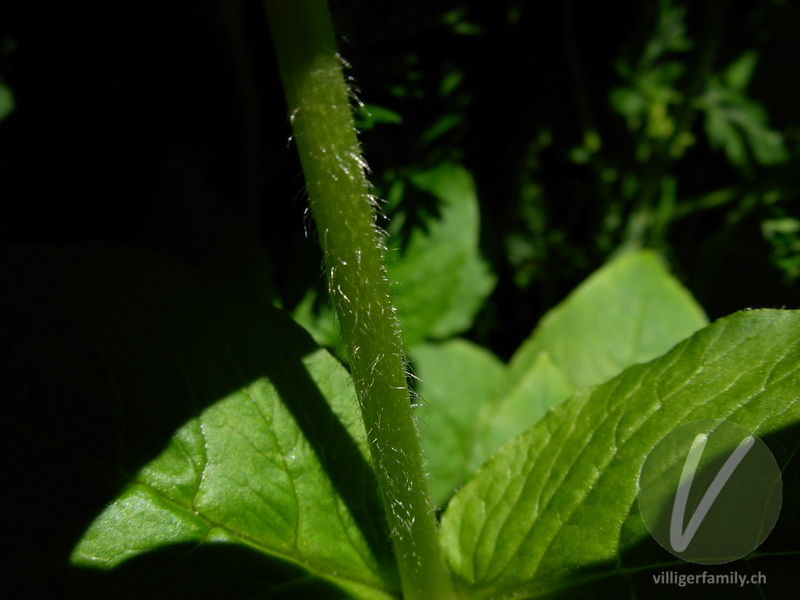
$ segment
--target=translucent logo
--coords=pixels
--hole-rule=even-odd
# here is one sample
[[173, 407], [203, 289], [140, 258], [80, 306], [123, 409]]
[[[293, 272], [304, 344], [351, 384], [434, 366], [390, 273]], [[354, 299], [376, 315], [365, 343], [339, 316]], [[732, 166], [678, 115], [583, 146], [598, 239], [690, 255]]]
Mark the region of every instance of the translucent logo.
[[730, 422], [703, 420], [684, 424], [669, 433], [656, 444], [645, 460], [640, 474], [638, 499], [641, 514], [650, 533], [665, 549], [683, 560], [701, 564], [719, 564], [739, 559], [756, 549], [768, 536], [779, 516], [782, 500], [782, 484], [780, 470], [767, 446], [751, 432]]

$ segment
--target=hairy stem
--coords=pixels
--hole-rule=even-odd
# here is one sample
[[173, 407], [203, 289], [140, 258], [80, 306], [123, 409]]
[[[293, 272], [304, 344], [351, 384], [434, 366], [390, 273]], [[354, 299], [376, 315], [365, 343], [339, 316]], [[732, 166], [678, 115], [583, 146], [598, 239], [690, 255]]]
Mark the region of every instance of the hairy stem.
[[382, 498], [390, 528], [405, 600], [451, 598], [452, 588], [439, 552], [438, 531], [428, 492], [419, 440], [409, 401], [401, 339], [382, 264], [380, 234], [375, 225], [375, 210], [353, 121], [349, 97], [325, 0], [265, 0], [270, 28], [313, 213], [324, 254], [331, 295], [340, 323]]

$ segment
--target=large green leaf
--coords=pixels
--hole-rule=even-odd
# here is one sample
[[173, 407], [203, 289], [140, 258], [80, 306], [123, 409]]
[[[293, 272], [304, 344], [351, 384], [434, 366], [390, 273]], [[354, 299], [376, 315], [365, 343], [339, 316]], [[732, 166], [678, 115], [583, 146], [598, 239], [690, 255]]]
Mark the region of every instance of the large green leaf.
[[502, 444], [519, 434], [541, 418], [549, 407], [565, 399], [574, 391], [546, 354], [540, 354], [537, 361], [518, 385], [500, 401], [497, 397], [497, 389], [507, 373], [506, 367], [496, 356], [466, 340], [456, 338], [445, 342], [421, 344], [414, 349], [411, 362], [419, 380], [416, 387], [421, 397], [421, 407], [417, 409], [421, 424], [420, 431], [431, 481], [431, 492], [436, 503], [443, 506], [457, 488]]
[[420, 433], [428, 470], [431, 476], [430, 485], [434, 501], [439, 505], [443, 505], [455, 488], [463, 483], [477, 465], [473, 465], [476, 446], [483, 423], [483, 413], [506, 369], [502, 362], [490, 352], [463, 339], [455, 339], [444, 342], [421, 344], [415, 347], [412, 356], [412, 367], [420, 379], [416, 387], [421, 397], [416, 413], [420, 419]]
[[[43, 539], [55, 540], [52, 562], [71, 560], [76, 565], [113, 569], [143, 553], [179, 543], [184, 549], [153, 571], [174, 570], [199, 543], [229, 542], [262, 553], [261, 575], [249, 574], [253, 595], [271, 590], [276, 596], [310, 586], [319, 597], [318, 582], [328, 581], [358, 598], [389, 598], [397, 589], [396, 576], [358, 412], [345, 369], [286, 316], [232, 282], [200, 271], [172, 266], [153, 256], [113, 245], [92, 244], [62, 251], [26, 248], [7, 254], [0, 263], [3, 280], [15, 282], [2, 299], [0, 330], [12, 368], [8, 378], [11, 396], [6, 415], [18, 455], [14, 462], [19, 492], [14, 514], [23, 528], [19, 536], [32, 542], [18, 556], [21, 577], [35, 590], [35, 565], [41, 565]], [[321, 597], [342, 597], [330, 587]]]
[[648, 251], [626, 254], [599, 269], [570, 294], [568, 298], [544, 316], [534, 331], [512, 358], [505, 393], [518, 384], [534, 366], [541, 352], [545, 352], [575, 390], [606, 381], [632, 364], [648, 361], [664, 353], [677, 343], [707, 324], [704, 313], [685, 288], [668, 273], [656, 255]]
[[[768, 566], [767, 560], [796, 561], [798, 556], [797, 431], [800, 420], [800, 311], [760, 310], [732, 315], [708, 326], [655, 361], [632, 366], [605, 384], [580, 392], [548, 413], [538, 424], [503, 447], [453, 498], [442, 520], [442, 532], [446, 558], [456, 576], [464, 598], [538, 597], [560, 590], [559, 597], [652, 597], [654, 569], [682, 566], [648, 537], [636, 504], [638, 474], [649, 450], [666, 434], [682, 423], [701, 419], [728, 420], [756, 433], [769, 444], [784, 474], [784, 516], [757, 555], [750, 558], [757, 567]], [[796, 585], [798, 579], [787, 571], [772, 570], [773, 583]]]
[[432, 198], [436, 209], [425, 217], [421, 227], [414, 228], [407, 243], [403, 245], [401, 231], [403, 215], [398, 215], [392, 224], [387, 269], [390, 280], [394, 282], [398, 315], [403, 326], [406, 342], [410, 348], [427, 338], [440, 339], [462, 332], [470, 327], [475, 315], [495, 285], [495, 279], [479, 252], [479, 207], [474, 182], [468, 171], [460, 166], [446, 163], [412, 176], [406, 193], [418, 193]]
[[412, 350], [413, 363], [421, 380], [419, 388], [426, 405], [421, 433], [429, 463], [435, 500], [440, 503], [499, 447], [541, 419], [549, 409], [563, 401], [580, 388], [607, 380], [630, 365], [654, 358], [707, 323], [702, 311], [683, 287], [671, 276], [651, 252], [628, 254], [602, 268], [581, 285], [563, 302], [546, 315], [531, 336], [513, 357], [509, 369], [504, 369], [496, 358], [462, 340], [439, 344], [424, 344]]
[[543, 417], [549, 409], [568, 398], [575, 390], [562, 372], [554, 363], [546, 351], [542, 351], [536, 357], [533, 364], [513, 386], [507, 387], [502, 395], [493, 397], [485, 406], [480, 417], [482, 426], [475, 440], [470, 473], [506, 442], [520, 434]]

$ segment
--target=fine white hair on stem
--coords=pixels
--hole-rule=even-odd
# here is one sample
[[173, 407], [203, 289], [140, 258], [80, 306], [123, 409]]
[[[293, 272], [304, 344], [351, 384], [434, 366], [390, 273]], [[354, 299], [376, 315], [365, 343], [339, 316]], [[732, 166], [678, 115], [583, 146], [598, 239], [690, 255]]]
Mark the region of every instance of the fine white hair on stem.
[[341, 64], [345, 69], [352, 69], [352, 67], [350, 63], [338, 52], [336, 52], [335, 55], [336, 58]]

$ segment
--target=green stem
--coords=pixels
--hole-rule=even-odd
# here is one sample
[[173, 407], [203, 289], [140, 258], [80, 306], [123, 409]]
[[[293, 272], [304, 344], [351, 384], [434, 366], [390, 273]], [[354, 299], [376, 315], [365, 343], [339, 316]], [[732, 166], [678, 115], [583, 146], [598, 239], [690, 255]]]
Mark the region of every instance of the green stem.
[[380, 234], [375, 224], [375, 209], [354, 125], [349, 97], [326, 0], [265, 0], [269, 23], [311, 206], [324, 254], [331, 295], [340, 322], [380, 491], [390, 528], [405, 600], [452, 598], [452, 587], [439, 551], [438, 529], [430, 500], [417, 429], [411, 409], [400, 334], [382, 264]]

